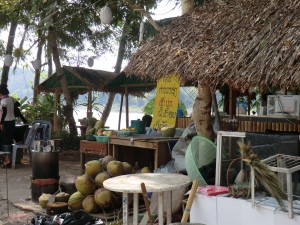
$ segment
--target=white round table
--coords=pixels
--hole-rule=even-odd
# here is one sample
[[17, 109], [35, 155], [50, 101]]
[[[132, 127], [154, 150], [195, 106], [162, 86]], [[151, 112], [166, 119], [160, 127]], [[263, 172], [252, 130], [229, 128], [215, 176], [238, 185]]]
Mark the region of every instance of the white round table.
[[144, 183], [148, 192], [158, 192], [158, 213], [159, 225], [163, 225], [164, 202], [170, 206], [166, 208], [167, 220], [167, 224], [171, 223], [171, 191], [188, 185], [192, 182], [189, 177], [181, 174], [171, 173], [141, 173], [139, 174], [132, 174], [119, 176], [108, 179], [103, 182], [103, 186], [107, 189], [112, 191], [119, 192], [123, 193], [123, 224], [126, 225], [128, 224], [128, 193], [134, 193], [133, 212], [133, 224], [136, 225], [138, 224], [138, 194], [142, 192], [141, 187], [141, 183]]

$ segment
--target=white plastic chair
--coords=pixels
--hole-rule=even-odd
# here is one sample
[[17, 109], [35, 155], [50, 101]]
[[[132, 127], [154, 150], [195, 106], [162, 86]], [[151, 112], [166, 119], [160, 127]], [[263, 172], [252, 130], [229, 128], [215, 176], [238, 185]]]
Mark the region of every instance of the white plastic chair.
[[28, 132], [25, 142], [22, 144], [23, 143], [17, 144], [13, 144], [12, 155], [12, 168], [15, 169], [16, 154], [18, 149], [24, 150], [22, 149], [28, 148], [30, 147], [32, 143], [35, 138], [37, 131], [40, 126], [40, 124], [39, 123], [35, 123], [30, 129]]

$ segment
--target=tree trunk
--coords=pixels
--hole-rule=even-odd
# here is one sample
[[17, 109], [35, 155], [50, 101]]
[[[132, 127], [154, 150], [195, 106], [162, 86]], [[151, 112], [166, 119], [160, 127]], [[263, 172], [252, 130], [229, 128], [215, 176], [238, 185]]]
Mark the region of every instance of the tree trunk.
[[208, 138], [212, 140], [214, 139], [214, 134], [212, 126], [211, 117], [211, 108], [212, 102], [211, 91], [209, 87], [199, 85], [198, 88], [198, 95], [195, 100], [193, 107], [192, 118], [195, 124], [195, 126], [197, 134]]
[[27, 34], [29, 29], [29, 25], [27, 23], [25, 26], [24, 32], [22, 36], [22, 38], [20, 42], [19, 47], [18, 47], [21, 52], [20, 56], [18, 57], [17, 57], [14, 69], [14, 73], [15, 71], [16, 70], [20, 59], [22, 55], [23, 47], [25, 40]]
[[[11, 24], [8, 39], [6, 50], [6, 55], [12, 55], [13, 50], [13, 46], [15, 37], [15, 34], [18, 24], [16, 21], [12, 21]], [[3, 67], [2, 72], [1, 83], [3, 84], [7, 84], [8, 80], [8, 78], [10, 67], [4, 64]]]
[[68, 89], [67, 81], [63, 73], [63, 70], [60, 63], [58, 50], [57, 46], [56, 35], [53, 27], [49, 26], [49, 40], [51, 48], [52, 48], [53, 60], [56, 67], [57, 78], [60, 82], [63, 92], [66, 103], [65, 109], [65, 113], [66, 119], [69, 125], [69, 130], [71, 135], [77, 136], [77, 132], [76, 123], [73, 116], [73, 106], [72, 99], [70, 93]]
[[[37, 101], [38, 92], [37, 88], [40, 82], [40, 67], [39, 69], [35, 69], [35, 74], [34, 85], [33, 102], [34, 103], [38, 102]], [[39, 40], [38, 44], [37, 57], [36, 59], [41, 61], [42, 50], [43, 46], [42, 31], [40, 28], [38, 31], [38, 40]]]
[[48, 39], [47, 48], [47, 55], [48, 71], [48, 77], [50, 77], [52, 75], [53, 71], [52, 61], [52, 57], [51, 48], [49, 40]]
[[[127, 20], [125, 20], [122, 31], [122, 34], [120, 38], [119, 46], [116, 64], [115, 66], [115, 70], [114, 72], [118, 74], [120, 73], [124, 55], [125, 51], [126, 41], [126, 37], [125, 39], [127, 32], [128, 24]], [[109, 93], [108, 100], [102, 114], [101, 119], [104, 123], [105, 124], [111, 111], [111, 110], [115, 96], [115, 93]]]
[[[206, 85], [201, 85], [198, 81], [198, 95], [195, 100], [195, 102], [193, 106], [193, 110], [192, 115], [196, 130], [198, 135], [200, 135], [209, 138], [209, 139], [213, 140], [214, 136], [212, 124], [211, 113], [211, 106], [212, 102], [211, 93], [210, 87]], [[195, 3], [194, 0], [181, 0], [182, 6], [182, 14], [191, 13], [192, 13], [195, 7]]]

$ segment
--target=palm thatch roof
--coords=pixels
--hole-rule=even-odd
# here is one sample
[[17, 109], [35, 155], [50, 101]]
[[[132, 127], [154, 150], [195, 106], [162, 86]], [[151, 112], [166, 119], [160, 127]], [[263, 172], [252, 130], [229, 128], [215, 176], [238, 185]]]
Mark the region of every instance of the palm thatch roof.
[[225, 83], [242, 88], [258, 86], [259, 87], [277, 86], [291, 87], [300, 85], [300, 0], [273, 1], [278, 3], [277, 7], [273, 6], [270, 0], [228, 0], [226, 4], [221, 5], [212, 0], [204, 2], [202, 6], [196, 8], [193, 13], [176, 18], [173, 22], [151, 40], [145, 43], [133, 56], [124, 71], [127, 74], [134, 74], [141, 77], [159, 78], [166, 75], [175, 73], [180, 75], [182, 82], [186, 81], [199, 82], [212, 86]]
[[[118, 75], [115, 73], [106, 71], [89, 69], [80, 67], [63, 66], [63, 73], [66, 78], [69, 90], [77, 92], [81, 94], [87, 93], [89, 91], [103, 91], [106, 84]], [[60, 82], [57, 78], [57, 71], [54, 74], [44, 81], [38, 86], [38, 90], [42, 92], [53, 92], [57, 91], [59, 93], [63, 92]]]
[[107, 92], [124, 94], [128, 91], [131, 95], [140, 96], [144, 96], [144, 93], [149, 92], [156, 88], [156, 81], [148, 77], [146, 78], [140, 78], [136, 76], [132, 75], [130, 76], [126, 76], [126, 74], [122, 72], [120, 74], [110, 81], [105, 85], [103, 90]]

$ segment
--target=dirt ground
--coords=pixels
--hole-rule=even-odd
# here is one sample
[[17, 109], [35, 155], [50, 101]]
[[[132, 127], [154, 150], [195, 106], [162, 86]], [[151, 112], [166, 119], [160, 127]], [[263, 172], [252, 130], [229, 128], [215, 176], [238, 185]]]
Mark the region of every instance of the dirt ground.
[[[8, 168], [7, 170], [0, 167], [0, 225], [21, 225], [30, 223], [31, 219], [35, 217], [38, 212], [43, 212], [42, 208], [37, 204], [33, 203], [31, 200], [31, 188], [30, 190], [31, 181], [32, 169], [29, 162], [29, 156], [27, 152], [23, 157], [21, 164], [17, 164], [15, 169]], [[59, 154], [59, 171], [60, 181], [66, 178], [70, 177], [70, 178], [78, 176], [81, 174], [79, 155], [79, 152], [75, 151], [66, 151]], [[35, 210], [29, 210], [25, 207], [19, 207], [20, 203], [23, 205], [31, 205], [35, 206]], [[94, 155], [89, 157], [95, 157]], [[8, 193], [8, 201], [7, 199], [7, 195]]]

